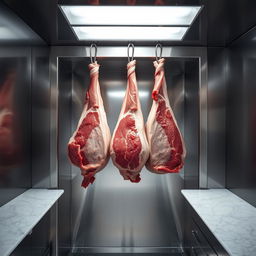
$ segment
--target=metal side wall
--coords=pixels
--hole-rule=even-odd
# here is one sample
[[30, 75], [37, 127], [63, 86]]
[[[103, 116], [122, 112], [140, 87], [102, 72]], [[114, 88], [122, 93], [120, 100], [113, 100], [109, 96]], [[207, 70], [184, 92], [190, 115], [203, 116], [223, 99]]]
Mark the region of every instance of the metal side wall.
[[[36, 188], [50, 188], [50, 156], [49, 152], [50, 142], [50, 91], [49, 68], [49, 48], [39, 36], [6, 6], [0, 2], [0, 21], [1, 25], [0, 46], [0, 206], [8, 202], [31, 187]], [[49, 254], [53, 243], [55, 236], [54, 232], [56, 223], [52, 221], [51, 216], [54, 210], [51, 210], [36, 226], [32, 231], [18, 246], [11, 255], [16, 256], [24, 255], [29, 256], [39, 256]]]
[[208, 48], [208, 147], [208, 184], [209, 188], [221, 188], [225, 187], [254, 206], [256, 205], [255, 194], [256, 187], [255, 162], [255, 154], [256, 150], [254, 145], [255, 139], [255, 85], [254, 86], [255, 74], [254, 68], [256, 58], [254, 53], [256, 48], [255, 38], [256, 36], [256, 29], [253, 28], [226, 48]]
[[256, 200], [255, 196], [256, 186], [256, 156], [256, 135], [255, 131], [256, 123], [256, 103], [255, 99], [256, 91], [255, 80], [256, 76], [255, 74], [256, 56], [255, 52], [256, 48], [256, 28], [254, 28], [230, 45], [227, 50], [227, 113], [226, 111], [227, 121], [226, 125], [227, 129], [227, 160], [226, 167], [227, 171], [226, 176], [226, 182], [227, 188], [253, 205], [256, 206]]
[[226, 180], [226, 151], [227, 147], [226, 142], [226, 111], [227, 107], [226, 96], [226, 89], [227, 67], [226, 62], [227, 58], [226, 49], [224, 48], [208, 48], [208, 89], [207, 93], [208, 103], [208, 128], [207, 137], [208, 145], [207, 149], [208, 159], [207, 167], [208, 171], [208, 188], [224, 188]]

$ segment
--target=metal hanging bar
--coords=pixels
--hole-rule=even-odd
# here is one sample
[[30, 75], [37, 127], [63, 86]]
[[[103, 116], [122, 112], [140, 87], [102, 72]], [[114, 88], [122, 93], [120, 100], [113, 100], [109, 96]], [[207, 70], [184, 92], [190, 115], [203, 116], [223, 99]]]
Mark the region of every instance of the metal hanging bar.
[[[159, 43], [158, 43], [155, 48], [155, 54], [157, 63], [162, 57], [162, 52], [163, 48], [161, 44]], [[160, 49], [160, 53], [159, 50], [158, 49]], [[158, 54], [159, 51], [159, 56]]]
[[[97, 45], [93, 43], [92, 45], [91, 43], [90, 50], [90, 57], [91, 63], [95, 63], [96, 62], [97, 52]], [[94, 56], [92, 56], [92, 53], [94, 47]]]
[[[127, 49], [128, 62], [132, 61], [134, 58], [134, 44], [130, 43], [129, 42]], [[132, 50], [131, 54], [132, 54], [130, 58], [130, 48], [132, 48]]]

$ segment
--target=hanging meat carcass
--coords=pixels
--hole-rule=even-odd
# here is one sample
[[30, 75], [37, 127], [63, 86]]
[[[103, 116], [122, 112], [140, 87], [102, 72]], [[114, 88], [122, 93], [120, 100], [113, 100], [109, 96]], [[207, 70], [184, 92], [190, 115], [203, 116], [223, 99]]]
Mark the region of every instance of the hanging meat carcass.
[[146, 137], [144, 123], [138, 92], [135, 70], [136, 60], [128, 62], [127, 67], [128, 72], [127, 77], [127, 87], [125, 96], [117, 124], [114, 131], [111, 142], [110, 151], [111, 157], [115, 166], [119, 169], [120, 173], [125, 180], [129, 180], [132, 182], [140, 182], [140, 172], [148, 158], [149, 154], [148, 143]]
[[149, 144], [150, 151], [150, 155], [146, 165], [147, 169], [155, 173], [163, 174], [166, 173], [173, 173], [178, 172], [183, 166], [186, 153], [184, 142], [176, 121], [168, 98], [166, 80], [165, 81], [164, 64], [165, 61], [162, 57], [160, 60], [154, 62], [155, 70], [155, 79], [154, 88], [152, 94], [153, 102], [146, 125], [146, 132]]
[[84, 177], [82, 184], [82, 186], [86, 188], [91, 182], [92, 184], [95, 179], [94, 175], [105, 167], [109, 159], [109, 148], [111, 136], [101, 95], [98, 77], [99, 77], [99, 65], [95, 62], [90, 64], [89, 63], [90, 77], [90, 84], [86, 94], [85, 104], [76, 130], [68, 143], [68, 151], [69, 157], [72, 163], [81, 169], [81, 173]]

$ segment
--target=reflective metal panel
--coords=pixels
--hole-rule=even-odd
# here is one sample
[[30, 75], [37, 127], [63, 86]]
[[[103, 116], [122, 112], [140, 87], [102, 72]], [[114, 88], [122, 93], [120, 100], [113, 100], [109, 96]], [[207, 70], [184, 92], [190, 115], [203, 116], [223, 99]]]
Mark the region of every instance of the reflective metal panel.
[[58, 215], [59, 247], [69, 247], [71, 242], [72, 231], [71, 222], [70, 224], [73, 208], [71, 198], [72, 193], [71, 190], [71, 184], [72, 180], [71, 173], [71, 166], [69, 161], [67, 157], [67, 143], [71, 133], [72, 107], [71, 103], [72, 83], [72, 61], [65, 59], [59, 59], [58, 66], [59, 70], [58, 77], [59, 84], [58, 105], [59, 103], [58, 120], [59, 124], [58, 129], [58, 153], [59, 183], [58, 185], [65, 190], [63, 197], [59, 201], [59, 208], [60, 210]]
[[[200, 96], [199, 85], [199, 59], [194, 59], [196, 60], [190, 59], [185, 64], [185, 88], [184, 117], [184, 137], [186, 145], [187, 153], [186, 165], [184, 167], [185, 184], [185, 188], [199, 188], [199, 182], [201, 179], [201, 186], [206, 188], [207, 184], [205, 181], [205, 175], [207, 175], [206, 169], [202, 169], [206, 167], [205, 165], [206, 161], [202, 158], [206, 153], [204, 148], [200, 148], [200, 140], [202, 140], [200, 136], [200, 118], [199, 111], [206, 111], [206, 109], [201, 109], [200, 107], [199, 94]], [[204, 125], [201, 128], [201, 133], [204, 134], [206, 133]], [[199, 167], [201, 163], [201, 169], [199, 173]], [[201, 100], [205, 100], [204, 96]]]
[[31, 121], [32, 136], [31, 143], [31, 157], [32, 179], [32, 186], [35, 188], [50, 188], [50, 156], [49, 152], [50, 144], [50, 91], [49, 68], [49, 47], [32, 47], [32, 61], [31, 65], [32, 69], [31, 82], [31, 97], [32, 101], [31, 116], [32, 120]]
[[256, 57], [255, 53], [256, 41], [256, 30], [255, 28], [239, 40], [236, 41], [228, 50], [227, 73], [228, 84], [227, 87], [227, 143], [227, 187], [232, 191], [250, 203], [256, 206], [255, 190], [256, 188], [256, 160], [256, 149], [255, 145], [256, 137], [255, 131], [256, 123], [256, 114], [255, 97], [256, 93], [255, 80], [255, 73]]
[[5, 47], [0, 47], [0, 205], [4, 204], [31, 186], [30, 150], [31, 123], [30, 116], [31, 111], [30, 90], [31, 57], [29, 48], [20, 48], [16, 47], [11, 48]]
[[29, 46], [43, 44], [43, 42], [39, 36], [33, 32], [33, 30], [26, 24], [8, 8], [4, 4], [0, 2], [0, 45], [4, 46], [9, 45], [19, 45], [19, 46], [23, 45], [27, 45]]
[[256, 1], [246, 0], [241, 1], [239, 0], [219, 0], [209, 1], [205, 0], [205, 4], [207, 11], [207, 25], [205, 28], [207, 31], [208, 42], [208, 46], [228, 46], [232, 42], [248, 31], [250, 29], [256, 24], [256, 18], [255, 14], [256, 6]]
[[[33, 187], [48, 188], [50, 171], [49, 167], [49, 149], [50, 131], [49, 127], [50, 107], [49, 101], [50, 97], [49, 64], [49, 49], [44, 43], [39, 36], [18, 17], [0, 2], [0, 206], [14, 198], [29, 188]], [[45, 255], [49, 249], [51, 242], [54, 242], [54, 224], [48, 213], [34, 229], [32, 233], [16, 248], [12, 255]]]
[[208, 188], [225, 188], [226, 162], [226, 68], [227, 70], [226, 61], [226, 53], [225, 49], [221, 48], [208, 48], [208, 90], [207, 94], [208, 100], [208, 150], [208, 162], [207, 166], [208, 172]]

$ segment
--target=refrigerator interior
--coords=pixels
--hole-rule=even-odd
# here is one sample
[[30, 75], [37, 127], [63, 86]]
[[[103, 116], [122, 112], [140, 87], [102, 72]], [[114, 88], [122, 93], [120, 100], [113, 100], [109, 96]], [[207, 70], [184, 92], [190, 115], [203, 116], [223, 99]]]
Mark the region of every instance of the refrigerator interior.
[[[9, 73], [16, 73], [16, 79], [12, 86], [13, 112], [15, 124], [13, 145], [17, 148], [18, 157], [13, 157], [11, 163], [5, 163], [4, 155], [0, 152], [0, 205], [3, 205], [30, 188], [64, 188], [65, 192], [60, 201], [44, 217], [12, 254], [12, 256], [23, 255], [29, 256], [54, 255], [105, 254], [164, 254], [179, 255], [186, 246], [186, 235], [191, 215], [187, 217], [183, 199], [180, 192], [184, 188], [227, 188], [251, 204], [255, 206], [255, 121], [255, 47], [256, 37], [255, 2], [248, 0], [225, 1], [221, 0], [211, 1], [175, 1], [175, 4], [203, 4], [204, 9], [183, 41], [179, 42], [166, 42], [163, 49], [166, 60], [165, 66], [169, 97], [180, 128], [184, 135], [187, 151], [185, 167], [180, 174], [158, 176], [143, 169], [141, 184], [134, 184], [124, 181], [110, 161], [107, 167], [97, 174], [95, 183], [86, 190], [80, 186], [82, 178], [78, 169], [70, 164], [67, 157], [67, 142], [75, 128], [81, 112], [86, 89], [89, 83], [88, 63], [89, 64], [88, 50], [90, 43], [85, 46], [75, 38], [57, 6], [71, 1], [62, 0], [28, 1], [5, 0], [0, 5], [0, 15], [8, 31], [20, 31], [9, 38], [0, 38], [0, 91]], [[121, 107], [123, 92], [126, 86], [126, 42], [101, 42], [99, 46], [100, 82], [109, 124], [112, 132]], [[153, 66], [155, 42], [139, 42], [135, 46], [135, 59], [137, 59], [137, 78], [145, 122], [151, 105], [150, 91], [153, 85]], [[124, 49], [122, 54], [118, 54], [120, 45]]]
[[[67, 143], [77, 124], [83, 107], [85, 92], [89, 84], [89, 74], [88, 70], [89, 58], [69, 57], [58, 58], [59, 117], [58, 124], [58, 146], [59, 158], [58, 162], [59, 182], [59, 187], [65, 189], [66, 193], [59, 203], [59, 247], [64, 256], [69, 251], [76, 253], [101, 253], [105, 252], [116, 253], [128, 252], [132, 253], [152, 253], [156, 252], [181, 253], [181, 248], [183, 232], [182, 202], [176, 204], [177, 199], [175, 189], [184, 189], [184, 178], [186, 174], [186, 169], [177, 174], [167, 175], [156, 175], [143, 168], [141, 176], [142, 180], [139, 184], [133, 184], [122, 179], [117, 168], [113, 166], [111, 160], [103, 170], [96, 175], [96, 181], [85, 190], [80, 186], [82, 179], [79, 168], [71, 165], [67, 156]], [[166, 58], [165, 67], [169, 98], [178, 123], [185, 140], [188, 152], [187, 160], [191, 163], [188, 173], [191, 177], [191, 181], [197, 180], [198, 170], [198, 145], [198, 129], [199, 113], [197, 108], [199, 104], [198, 92], [199, 88], [199, 60], [195, 58]], [[127, 81], [127, 57], [110, 57], [102, 58], [98, 57], [98, 62], [100, 66], [100, 81], [101, 91], [110, 128], [113, 132], [123, 99]], [[146, 120], [152, 103], [151, 96], [153, 85], [154, 69], [153, 64], [154, 58], [137, 57], [136, 72], [144, 120]], [[184, 130], [190, 130], [189, 135], [184, 134]], [[195, 187], [199, 184], [194, 181]]]

